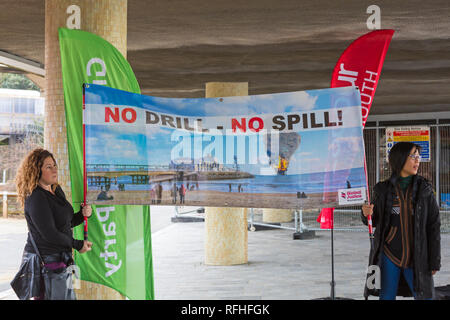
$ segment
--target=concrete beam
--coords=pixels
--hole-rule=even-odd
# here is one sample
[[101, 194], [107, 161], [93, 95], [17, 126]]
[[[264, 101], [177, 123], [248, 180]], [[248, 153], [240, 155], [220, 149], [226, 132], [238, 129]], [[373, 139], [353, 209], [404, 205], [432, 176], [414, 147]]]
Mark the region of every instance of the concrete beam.
[[45, 71], [44, 66], [36, 62], [26, 59], [25, 58], [8, 53], [9, 52], [0, 51], [0, 64], [32, 74], [39, 75], [37, 76], [45, 77]]

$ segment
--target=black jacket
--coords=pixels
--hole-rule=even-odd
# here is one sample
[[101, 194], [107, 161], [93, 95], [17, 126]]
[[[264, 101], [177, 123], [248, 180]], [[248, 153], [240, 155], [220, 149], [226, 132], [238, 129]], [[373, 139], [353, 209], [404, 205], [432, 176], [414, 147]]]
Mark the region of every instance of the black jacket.
[[[66, 199], [63, 190], [58, 186], [55, 191], [55, 195], [44, 189], [38, 186], [33, 191], [31, 195], [26, 198], [24, 211], [29, 231], [31, 232], [41, 255], [47, 255], [65, 252], [71, 252], [73, 248], [79, 250], [83, 247], [83, 240], [77, 240], [73, 238], [72, 228], [82, 223], [84, 219], [81, 211], [75, 214], [71, 205]], [[29, 237], [28, 236], [25, 252], [35, 253]]]
[[[416, 175], [412, 181], [412, 198], [414, 214], [414, 238], [413, 259], [414, 281], [414, 289], [418, 299], [429, 299], [434, 297], [434, 285], [431, 271], [436, 270], [440, 270], [441, 265], [440, 246], [440, 225], [439, 208], [433, 192], [431, 184], [423, 177]], [[373, 191], [371, 202], [374, 206], [372, 221], [373, 227], [376, 228], [374, 234], [374, 244], [369, 256], [369, 266], [374, 265], [380, 267], [380, 257], [382, 252], [385, 239], [390, 223], [389, 219], [391, 215], [393, 198], [395, 195], [395, 186], [397, 182], [397, 176], [393, 175], [387, 180], [376, 184]], [[399, 285], [397, 295], [402, 296], [413, 296], [402, 275]], [[366, 282], [364, 293], [366, 300], [369, 295], [379, 295], [379, 289], [369, 289]], [[367, 225], [367, 218], [361, 213], [362, 222]]]
[[[26, 300], [40, 295], [41, 287], [41, 279], [42, 263], [63, 262], [67, 265], [73, 264], [71, 248], [79, 250], [83, 247], [83, 240], [77, 240], [73, 238], [71, 228], [82, 223], [84, 219], [81, 211], [75, 214], [71, 205], [66, 199], [63, 190], [58, 186], [53, 194], [42, 188], [37, 186], [32, 193], [25, 201], [25, 216], [29, 231], [28, 237], [19, 270], [12, 282], [11, 285], [19, 299]], [[41, 260], [35, 251], [30, 238], [31, 233], [41, 256], [44, 261]]]

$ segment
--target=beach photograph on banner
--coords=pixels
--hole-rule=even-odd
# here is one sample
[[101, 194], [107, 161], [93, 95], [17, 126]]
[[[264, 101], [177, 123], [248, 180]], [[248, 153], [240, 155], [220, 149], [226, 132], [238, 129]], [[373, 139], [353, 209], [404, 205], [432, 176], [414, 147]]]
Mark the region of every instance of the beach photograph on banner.
[[268, 208], [317, 208], [361, 204], [366, 200], [366, 177], [364, 167], [364, 148], [360, 93], [356, 87], [349, 87], [220, 98], [167, 98], [142, 95], [93, 84], [85, 84], [83, 88], [84, 100], [83, 108], [85, 181], [88, 202], [95, 204], [136, 204]]

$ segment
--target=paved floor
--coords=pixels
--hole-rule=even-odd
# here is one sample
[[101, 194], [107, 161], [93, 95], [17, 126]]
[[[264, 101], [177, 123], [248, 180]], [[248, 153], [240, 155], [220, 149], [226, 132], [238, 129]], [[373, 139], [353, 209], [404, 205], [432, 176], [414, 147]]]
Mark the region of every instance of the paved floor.
[[[204, 223], [192, 223], [188, 224], [174, 224], [158, 232], [153, 235], [153, 249], [156, 299], [314, 299], [330, 296], [331, 266], [331, 239], [329, 231], [316, 232], [316, 238], [309, 240], [292, 240], [292, 231], [280, 229], [249, 232], [248, 239], [248, 264], [224, 267], [204, 265]], [[358, 232], [334, 232], [335, 292], [337, 297], [362, 299], [368, 257], [369, 241], [366, 233]], [[436, 286], [450, 284], [450, 255], [449, 234], [444, 234], [442, 238], [443, 269], [435, 277]]]
[[[152, 211], [152, 241], [154, 265], [155, 297], [160, 300], [171, 299], [179, 300], [216, 299], [314, 299], [330, 296], [331, 266], [331, 239], [329, 231], [318, 231], [314, 239], [306, 240], [292, 240], [293, 231], [277, 229], [255, 231], [248, 234], [248, 264], [232, 266], [205, 266], [204, 261], [204, 222], [178, 223], [171, 223], [170, 219], [174, 214], [173, 208], [155, 207]], [[337, 297], [356, 299], [363, 299], [362, 295], [368, 258], [369, 242], [366, 232], [342, 232], [334, 232], [334, 244], [335, 292]], [[26, 234], [25, 220], [11, 219], [0, 219], [0, 299], [18, 299], [10, 289], [9, 284], [19, 265]], [[442, 234], [442, 269], [434, 278], [436, 286], [450, 284], [450, 234]]]
[[0, 218], [0, 299], [17, 299], [9, 284], [9, 282], [13, 279], [19, 268], [28, 230], [24, 219], [7, 218], [9, 219]]

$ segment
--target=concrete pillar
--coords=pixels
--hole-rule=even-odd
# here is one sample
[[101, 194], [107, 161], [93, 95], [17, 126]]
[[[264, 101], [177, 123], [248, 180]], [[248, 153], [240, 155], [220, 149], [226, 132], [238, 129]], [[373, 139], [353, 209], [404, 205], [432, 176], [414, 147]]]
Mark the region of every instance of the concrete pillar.
[[[45, 0], [45, 65], [46, 73], [44, 141], [44, 146], [55, 155], [58, 165], [59, 182], [66, 194], [67, 198], [71, 199], [70, 179], [64, 105], [64, 101], [58, 31], [58, 27], [67, 27], [79, 18], [80, 29], [97, 34], [112, 44], [126, 57], [127, 19], [127, 0], [104, 0], [100, 1], [84, 0], [60, 0], [56, 1]], [[77, 9], [73, 6], [78, 6], [80, 15], [77, 15]]]
[[[45, 66], [46, 72], [45, 87], [45, 108], [44, 147], [54, 154], [58, 164], [58, 171], [59, 181], [68, 199], [71, 199], [70, 175], [69, 170], [67, 141], [63, 90], [60, 53], [58, 37], [58, 27], [78, 28], [96, 34], [113, 44], [126, 58], [127, 20], [127, 0], [104, 0], [100, 1], [86, 0], [45, 0]], [[110, 288], [102, 288], [97, 284], [85, 282], [77, 293], [78, 299], [125, 299]]]
[[[247, 209], [241, 208], [229, 208], [207, 207], [205, 210], [205, 265], [219, 265], [223, 266], [240, 264], [244, 264], [248, 262], [248, 248]], [[206, 98], [216, 97], [237, 96], [244, 96], [248, 95], [248, 83], [206, 82]]]
[[268, 223], [274, 223], [291, 222], [293, 218], [293, 210], [289, 209], [265, 209], [267, 208], [263, 209], [263, 222]]

